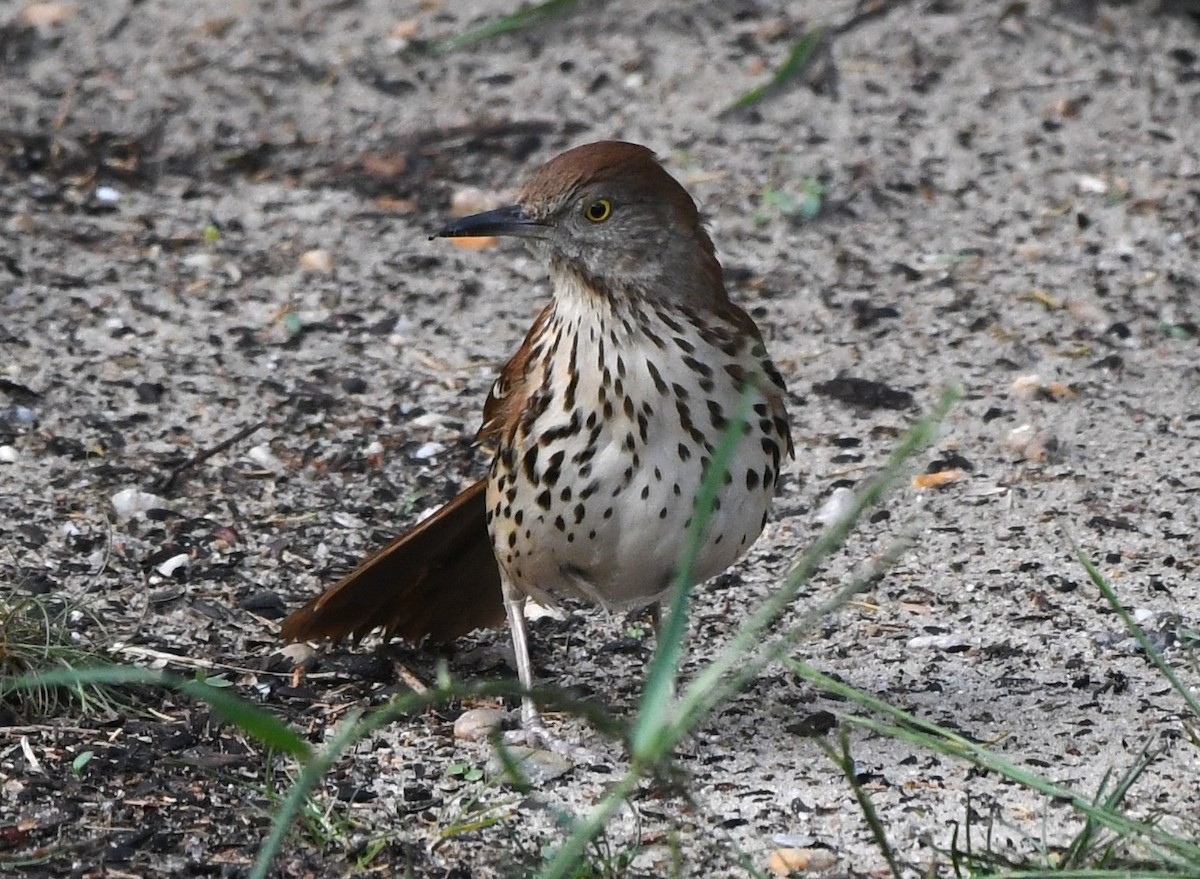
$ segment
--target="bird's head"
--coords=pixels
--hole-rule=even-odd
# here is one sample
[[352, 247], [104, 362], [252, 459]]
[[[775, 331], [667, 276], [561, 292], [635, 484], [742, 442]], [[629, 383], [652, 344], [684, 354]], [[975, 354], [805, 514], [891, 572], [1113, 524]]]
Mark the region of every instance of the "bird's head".
[[454, 220], [436, 234], [440, 237], [506, 236], [523, 238], [549, 259], [552, 273], [573, 273], [579, 281], [602, 295], [703, 308], [717, 306], [726, 300], [721, 270], [694, 201], [683, 187], [664, 170], [647, 147], [618, 141], [605, 141], [579, 146], [555, 157], [536, 172], [521, 191], [517, 204]]

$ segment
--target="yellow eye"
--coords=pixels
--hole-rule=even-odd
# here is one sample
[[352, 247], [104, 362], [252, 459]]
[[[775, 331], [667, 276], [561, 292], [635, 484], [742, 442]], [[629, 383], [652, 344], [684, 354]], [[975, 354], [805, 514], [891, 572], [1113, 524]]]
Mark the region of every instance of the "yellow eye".
[[587, 206], [584, 210], [584, 214], [587, 219], [594, 223], [600, 223], [605, 221], [611, 216], [612, 210], [612, 204], [607, 198], [602, 198]]

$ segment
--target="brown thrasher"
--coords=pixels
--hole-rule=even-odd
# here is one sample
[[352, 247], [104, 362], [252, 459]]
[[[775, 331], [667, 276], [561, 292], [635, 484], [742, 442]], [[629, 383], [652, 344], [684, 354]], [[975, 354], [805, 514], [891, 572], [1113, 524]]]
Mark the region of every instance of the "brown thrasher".
[[[477, 628], [496, 625], [508, 615], [521, 685], [528, 690], [534, 683], [523, 607], [527, 596], [550, 605], [562, 597], [583, 598], [612, 610], [655, 604], [668, 592], [679, 566], [697, 496], [718, 445], [748, 394], [750, 406], [691, 571], [696, 583], [720, 573], [744, 553], [764, 527], [784, 453], [793, 453], [781, 379], [750, 316], [728, 299], [719, 262], [691, 197], [643, 145], [601, 141], [572, 149], [546, 163], [523, 188], [517, 204], [452, 221], [434, 237], [509, 236], [524, 238], [549, 264], [554, 294], [491, 389], [478, 438], [495, 449], [489, 474], [409, 532], [394, 539], [334, 586], [289, 616], [281, 628], [285, 640], [361, 637], [376, 628], [408, 640], [448, 640]], [[541, 730], [533, 703], [525, 699], [522, 718], [527, 731]]]

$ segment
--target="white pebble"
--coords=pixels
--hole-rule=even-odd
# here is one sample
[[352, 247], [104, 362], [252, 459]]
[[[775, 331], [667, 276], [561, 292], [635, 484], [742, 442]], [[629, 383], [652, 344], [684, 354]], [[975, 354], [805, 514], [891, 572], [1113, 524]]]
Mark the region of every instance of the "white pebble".
[[171, 577], [177, 569], [189, 565], [190, 559], [188, 553], [181, 553], [169, 558], [157, 566], [157, 571], [165, 577]]
[[201, 271], [208, 271], [212, 269], [216, 262], [216, 257], [210, 253], [201, 252], [188, 255], [182, 259], [182, 264], [187, 267]]
[[135, 488], [128, 488], [117, 493], [110, 499], [115, 512], [120, 520], [126, 520], [141, 514], [150, 509], [171, 508], [167, 500], [161, 497]]
[[301, 254], [299, 261], [302, 269], [308, 272], [326, 274], [331, 273], [333, 269], [333, 258], [331, 253], [324, 249], [312, 249]]
[[94, 195], [97, 201], [107, 203], [115, 203], [119, 201], [121, 196], [118, 190], [110, 186], [101, 186], [96, 188]]
[[381, 442], [374, 440], [365, 448], [364, 453], [368, 456], [379, 456], [383, 454], [385, 450]]
[[842, 519], [848, 512], [854, 497], [854, 492], [848, 488], [843, 486], [835, 489], [827, 500], [816, 513], [815, 518], [816, 522], [825, 526], [829, 526]]
[[417, 460], [426, 460], [431, 459], [445, 450], [445, 445], [432, 441], [424, 444], [413, 453], [413, 458]]
[[281, 471], [284, 467], [282, 460], [275, 455], [268, 444], [260, 444], [250, 448], [247, 452], [247, 457], [261, 468], [274, 471]]
[[10, 445], [0, 445], [0, 464], [12, 464], [17, 462], [19, 456], [16, 448]]

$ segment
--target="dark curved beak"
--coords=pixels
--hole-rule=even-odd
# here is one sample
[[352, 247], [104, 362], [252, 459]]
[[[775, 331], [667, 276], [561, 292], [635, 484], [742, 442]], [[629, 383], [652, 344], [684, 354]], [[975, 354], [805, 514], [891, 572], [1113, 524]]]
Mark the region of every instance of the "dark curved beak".
[[534, 238], [545, 237], [547, 226], [526, 213], [520, 205], [512, 205], [452, 220], [430, 238], [500, 236]]

